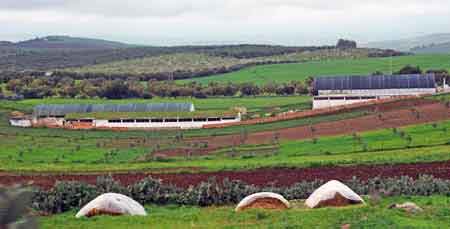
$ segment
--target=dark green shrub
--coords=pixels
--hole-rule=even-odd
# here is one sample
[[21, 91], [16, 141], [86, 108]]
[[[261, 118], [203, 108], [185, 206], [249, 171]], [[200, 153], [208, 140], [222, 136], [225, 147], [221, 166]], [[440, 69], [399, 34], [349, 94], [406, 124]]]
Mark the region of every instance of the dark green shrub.
[[109, 176], [101, 176], [97, 177], [96, 184], [97, 192], [101, 194], [104, 193], [120, 193], [125, 195], [129, 195], [128, 190], [126, 187], [122, 186], [119, 182], [115, 181], [111, 175], [107, 175]]
[[73, 208], [78, 208], [82, 206], [91, 200], [95, 198], [98, 194], [97, 190], [95, 186], [79, 182], [57, 182], [51, 190], [47, 191], [43, 191], [41, 190], [35, 191], [33, 198], [33, 208], [37, 210], [52, 213], [59, 213], [67, 211]]
[[[311, 193], [325, 182], [321, 180], [299, 182], [289, 187], [277, 187], [274, 182], [266, 187], [258, 187], [239, 181], [232, 181], [225, 179], [220, 183], [213, 177], [195, 186], [183, 189], [168, 185], [163, 184], [160, 180], [149, 177], [127, 187], [122, 186], [110, 176], [105, 177], [99, 177], [96, 185], [90, 185], [78, 182], [58, 182], [51, 190], [45, 191], [39, 190], [35, 191], [33, 198], [33, 207], [37, 210], [52, 213], [58, 213], [82, 206], [99, 195], [106, 192], [114, 192], [128, 195], [142, 204], [174, 204], [203, 206], [236, 204], [246, 196], [256, 192], [267, 191], [278, 193], [282, 195], [288, 200], [297, 199], [306, 199]], [[395, 178], [373, 178], [363, 181], [355, 177], [343, 182], [357, 193], [361, 195], [376, 193], [381, 196], [416, 195], [422, 196], [437, 195], [446, 195], [450, 196], [450, 181], [436, 178], [429, 176], [422, 176], [416, 179], [404, 176]]]
[[175, 202], [174, 198], [182, 191], [177, 188], [173, 186], [167, 186], [162, 184], [161, 180], [152, 178], [153, 177], [148, 177], [128, 187], [128, 191], [133, 199], [141, 203], [150, 204], [150, 203], [159, 204], [166, 204], [171, 202]]

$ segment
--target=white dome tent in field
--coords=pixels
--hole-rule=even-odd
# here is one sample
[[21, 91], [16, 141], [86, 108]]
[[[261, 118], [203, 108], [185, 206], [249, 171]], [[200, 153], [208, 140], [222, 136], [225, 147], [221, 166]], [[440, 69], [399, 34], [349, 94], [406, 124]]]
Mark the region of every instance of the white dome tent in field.
[[135, 215], [146, 216], [147, 214], [143, 206], [134, 200], [124, 195], [115, 193], [107, 193], [99, 196], [90, 202], [86, 205], [76, 214], [76, 218], [84, 217], [90, 217], [98, 215]]
[[305, 202], [306, 205], [311, 208], [317, 208], [329, 206], [344, 206], [352, 204], [357, 204], [364, 203], [363, 199], [346, 185], [340, 182], [335, 180], [331, 180], [314, 191]]
[[278, 194], [270, 192], [259, 192], [261, 193], [256, 193], [248, 196], [246, 197], [242, 200], [240, 202], [235, 209], [236, 212], [252, 208], [265, 209], [280, 209], [278, 210], [290, 208], [290, 205], [288, 201], [282, 196]]

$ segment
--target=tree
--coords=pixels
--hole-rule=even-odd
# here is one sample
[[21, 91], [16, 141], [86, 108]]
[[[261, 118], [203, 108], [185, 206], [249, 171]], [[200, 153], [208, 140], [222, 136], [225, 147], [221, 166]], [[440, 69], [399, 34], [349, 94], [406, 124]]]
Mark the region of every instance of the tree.
[[117, 81], [111, 81], [107, 83], [106, 84], [102, 89], [102, 91], [101, 96], [110, 99], [121, 99], [130, 97], [130, 92], [128, 86], [124, 83], [120, 81], [116, 80]]
[[236, 94], [239, 90], [239, 88], [235, 85], [230, 82], [228, 82], [224, 89], [224, 96], [232, 96], [236, 95]]
[[260, 90], [258, 86], [253, 83], [245, 83], [241, 86], [240, 90], [242, 95], [247, 96], [251, 96], [258, 95], [260, 92]]
[[337, 43], [336, 48], [341, 49], [352, 49], [357, 48], [357, 44], [356, 41], [349, 40], [343, 39], [339, 39]]
[[415, 66], [407, 65], [401, 69], [397, 72], [394, 73], [394, 75], [411, 74], [421, 74], [423, 73], [419, 66], [413, 67]]
[[272, 81], [271, 81], [267, 83], [262, 87], [262, 92], [266, 94], [275, 94], [277, 90], [277, 85]]

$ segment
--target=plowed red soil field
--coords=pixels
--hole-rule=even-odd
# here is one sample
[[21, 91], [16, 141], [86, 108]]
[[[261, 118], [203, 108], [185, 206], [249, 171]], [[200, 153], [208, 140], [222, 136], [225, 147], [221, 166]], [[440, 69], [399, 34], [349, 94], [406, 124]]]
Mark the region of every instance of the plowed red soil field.
[[[417, 177], [425, 174], [444, 179], [450, 179], [450, 161], [445, 162], [409, 164], [385, 165], [333, 167], [303, 168], [273, 168], [245, 171], [229, 171], [205, 173], [184, 173], [180, 174], [176, 173], [159, 174], [151, 173], [123, 173], [113, 174], [114, 178], [124, 185], [132, 184], [148, 176], [156, 178], [162, 179], [163, 183], [170, 184], [185, 188], [199, 183], [206, 180], [211, 177], [216, 177], [218, 181], [227, 178], [231, 180], [241, 180], [249, 184], [261, 186], [273, 183], [277, 186], [288, 186], [298, 182], [316, 180], [314, 179], [329, 180], [333, 179], [342, 180], [348, 180], [357, 177], [364, 180], [375, 177], [395, 177], [404, 176]], [[94, 184], [97, 177], [105, 174], [63, 175], [20, 175], [8, 173], [0, 173], [0, 184], [8, 185], [31, 182], [35, 185], [44, 188], [49, 188], [53, 186], [56, 181], [81, 181]]]
[[[441, 103], [429, 100], [415, 100], [413, 101], [400, 101], [393, 103], [378, 105], [371, 108], [377, 111], [377, 114], [369, 115], [346, 120], [328, 122], [312, 125], [314, 133], [311, 130], [311, 126], [302, 126], [283, 129], [272, 131], [257, 132], [248, 134], [245, 144], [263, 144], [272, 142], [275, 131], [279, 133], [280, 139], [287, 140], [297, 140], [325, 136], [342, 135], [387, 128], [400, 127], [408, 125], [428, 123], [450, 119], [450, 108]], [[226, 135], [224, 136], [219, 136], [195, 138], [184, 140], [190, 144], [194, 142], [200, 142], [207, 143], [208, 149], [202, 150], [199, 155], [204, 155], [220, 148], [228, 147], [239, 144], [240, 140], [240, 135]], [[184, 152], [176, 149], [172, 151], [159, 152], [169, 157], [174, 156], [184, 156]]]

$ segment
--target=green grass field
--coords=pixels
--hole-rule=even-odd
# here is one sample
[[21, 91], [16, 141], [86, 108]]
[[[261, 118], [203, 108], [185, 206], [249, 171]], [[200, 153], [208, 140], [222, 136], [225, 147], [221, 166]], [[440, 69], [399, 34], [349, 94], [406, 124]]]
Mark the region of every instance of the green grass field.
[[[6, 135], [0, 138], [0, 145], [4, 146], [0, 161], [0, 170], [13, 171], [75, 171], [79, 172], [98, 171], [117, 171], [136, 170], [196, 167], [204, 171], [234, 170], [251, 169], [266, 167], [308, 167], [328, 165], [344, 165], [367, 164], [406, 163], [440, 161], [450, 160], [450, 136], [447, 132], [450, 128], [450, 120], [439, 123], [413, 126], [391, 130], [372, 131], [350, 136], [324, 137], [316, 140], [292, 141], [281, 141], [279, 149], [263, 153], [257, 153], [267, 151], [261, 148], [265, 146], [244, 146], [245, 150], [238, 148], [235, 155], [229, 155], [223, 151], [212, 155], [188, 158], [180, 157], [161, 161], [155, 160], [135, 162], [136, 158], [151, 152], [156, 143], [161, 145], [165, 144], [177, 146], [177, 141], [165, 139], [160, 141], [140, 139], [127, 140], [123, 141], [115, 138], [107, 138], [97, 139], [81, 135], [77, 137], [69, 136], [46, 136]], [[30, 144], [23, 145], [23, 141]]]
[[[285, 211], [251, 210], [240, 213], [234, 213], [233, 206], [223, 207], [209, 207], [205, 208], [185, 206], [147, 206], [146, 210], [149, 215], [144, 217], [122, 216], [118, 217], [104, 216], [76, 219], [74, 211], [62, 214], [38, 218], [42, 228], [65, 228], [69, 229], [88, 228], [107, 228], [111, 229], [134, 228], [249, 228], [341, 228], [342, 225], [349, 224], [351, 228], [450, 228], [450, 198], [443, 196], [432, 196], [430, 197], [395, 197], [383, 198], [380, 203], [368, 201], [366, 205], [353, 206], [338, 208], [306, 209], [301, 201], [293, 202], [293, 207]], [[388, 209], [388, 206], [394, 203], [403, 203], [410, 200], [423, 208], [423, 212], [413, 214], [395, 209]]]
[[165, 98], [141, 99], [124, 99], [118, 100], [96, 99], [62, 99], [57, 98], [37, 99], [31, 99], [15, 102], [10, 102], [2, 101], [0, 108], [19, 109], [26, 109], [31, 110], [33, 106], [41, 104], [116, 104], [139, 103], [155, 103], [166, 102], [170, 103], [183, 102], [191, 102], [195, 105], [196, 109], [201, 111], [210, 110], [229, 110], [230, 108], [243, 106], [247, 108], [249, 112], [275, 108], [291, 107], [300, 106], [308, 108], [310, 107], [311, 97], [307, 96], [271, 96], [265, 97], [261, 96], [262, 97], [221, 97], [204, 99], [188, 98]]
[[310, 76], [326, 76], [350, 74], [361, 74], [365, 75], [370, 74], [376, 71], [381, 71], [388, 74], [392, 71], [396, 71], [408, 64], [420, 66], [423, 70], [432, 69], [445, 69], [450, 70], [450, 55], [416, 55], [414, 56], [406, 56], [390, 58], [376, 58], [346, 59], [322, 61], [291, 64], [268, 65], [252, 67], [231, 73], [189, 80], [183, 80], [178, 82], [183, 83], [191, 81], [196, 81], [206, 84], [212, 81], [222, 82], [226, 82], [230, 81], [234, 83], [243, 82], [253, 82], [257, 84], [263, 84], [271, 81], [280, 82], [285, 82], [293, 80], [303, 81]]

